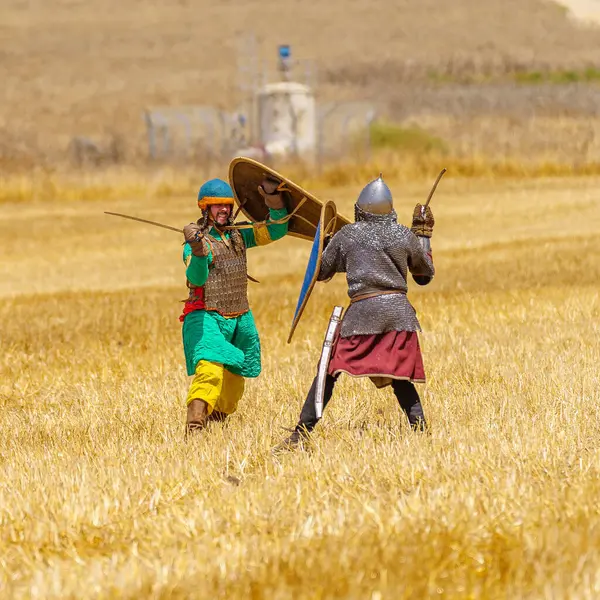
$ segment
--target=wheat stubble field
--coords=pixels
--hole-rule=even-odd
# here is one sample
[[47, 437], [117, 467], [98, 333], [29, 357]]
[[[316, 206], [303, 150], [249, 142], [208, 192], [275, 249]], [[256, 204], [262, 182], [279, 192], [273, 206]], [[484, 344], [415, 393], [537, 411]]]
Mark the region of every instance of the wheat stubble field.
[[[186, 444], [183, 439], [185, 377], [178, 317], [185, 290], [178, 234], [102, 215], [102, 210], [118, 210], [181, 226], [195, 217], [194, 196], [166, 200], [4, 205], [0, 218], [2, 352], [0, 361], [0, 593], [3, 597], [120, 598], [400, 598], [404, 597], [595, 598], [600, 592], [599, 440], [600, 196], [597, 179], [535, 180], [502, 183], [454, 180], [448, 174], [435, 198], [434, 256], [439, 273], [429, 288], [409, 290], [424, 327], [422, 338], [429, 381], [421, 390], [433, 433], [429, 437], [410, 434], [390, 392], [378, 391], [361, 381], [343, 379], [308, 452], [273, 457], [270, 450], [294, 423], [312, 373], [331, 305], [346, 298], [343, 276], [318, 287], [291, 347], [285, 341], [310, 245], [291, 239], [250, 252], [250, 272], [262, 282], [250, 288], [251, 301], [263, 343], [264, 373], [249, 384], [239, 412], [225, 425], [218, 424]], [[430, 182], [393, 187], [400, 219], [406, 222], [414, 203], [426, 194]], [[347, 215], [359, 189], [317, 190]]]
[[[457, 159], [540, 163], [537, 174], [596, 173], [600, 155], [597, 86], [600, 31], [569, 19], [562, 4], [540, 0], [459, 0], [363, 0], [322, 2], [157, 0], [2, 0], [0, 12], [0, 598], [593, 598], [600, 596], [599, 442], [600, 178], [460, 180]], [[147, 106], [206, 104], [237, 111], [236, 58], [246, 34], [255, 34], [261, 56], [272, 64], [277, 43], [291, 43], [295, 57], [318, 60], [318, 101], [361, 99], [380, 102], [382, 114], [407, 126], [417, 124], [449, 146], [443, 165], [417, 151], [418, 165], [400, 146], [389, 160], [377, 154], [369, 179], [383, 169], [392, 186], [400, 219], [405, 223], [442, 166], [450, 167], [434, 199], [436, 280], [425, 289], [412, 284], [409, 294], [420, 316], [428, 384], [420, 387], [432, 435], [412, 435], [389, 390], [377, 391], [366, 382], [343, 378], [308, 451], [275, 457], [270, 450], [294, 423], [313, 373], [331, 306], [346, 301], [343, 276], [317, 288], [292, 345], [285, 344], [310, 245], [290, 238], [249, 253], [250, 273], [262, 282], [250, 287], [250, 299], [263, 343], [263, 375], [249, 384], [238, 414], [186, 443], [183, 438], [187, 386], [178, 317], [186, 294], [180, 235], [103, 215], [104, 210], [133, 214], [181, 227], [198, 216], [194, 198], [201, 181], [226, 172], [198, 161], [167, 167], [147, 164], [143, 111]], [[68, 149], [74, 135], [119, 142], [120, 152], [107, 170], [77, 171], [69, 161]], [[310, 189], [349, 216], [370, 164], [359, 161], [350, 175], [320, 179], [346, 187]], [[516, 75], [542, 77], [536, 85], [518, 83]], [[578, 82], [591, 66], [591, 84]], [[462, 174], [497, 172], [483, 167]]]

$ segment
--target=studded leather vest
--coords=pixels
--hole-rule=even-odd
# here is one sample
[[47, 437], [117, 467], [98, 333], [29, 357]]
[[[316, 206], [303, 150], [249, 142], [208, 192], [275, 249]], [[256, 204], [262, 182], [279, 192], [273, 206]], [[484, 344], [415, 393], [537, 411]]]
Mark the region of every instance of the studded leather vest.
[[224, 316], [236, 316], [250, 311], [247, 294], [247, 269], [246, 248], [240, 233], [234, 229], [227, 243], [210, 237], [209, 242], [212, 254], [212, 261], [209, 266], [209, 274], [204, 287], [204, 301], [207, 310], [213, 310]]

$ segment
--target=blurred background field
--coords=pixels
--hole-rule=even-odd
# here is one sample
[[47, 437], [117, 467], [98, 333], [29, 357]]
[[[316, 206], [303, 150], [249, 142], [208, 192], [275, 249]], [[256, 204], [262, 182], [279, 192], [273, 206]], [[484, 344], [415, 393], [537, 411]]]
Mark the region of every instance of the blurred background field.
[[[600, 594], [599, 413], [600, 146], [597, 135], [600, 86], [600, 30], [556, 3], [537, 0], [444, 3], [427, 0], [320, 2], [193, 2], [6, 0], [0, 5], [0, 450], [0, 598], [595, 598]], [[350, 218], [357, 194], [381, 169], [392, 188], [400, 221], [406, 223], [442, 166], [449, 168], [433, 200], [435, 280], [425, 289], [410, 283], [409, 294], [421, 321], [428, 384], [420, 388], [432, 436], [412, 436], [390, 394], [357, 380], [342, 380], [308, 451], [276, 458], [269, 451], [295, 422], [312, 373], [332, 305], [346, 302], [344, 277], [317, 287], [291, 346], [285, 343], [309, 251], [309, 243], [291, 238], [249, 252], [249, 272], [262, 282], [248, 290], [263, 345], [263, 375], [249, 383], [238, 414], [188, 443], [182, 439], [187, 385], [178, 317], [186, 294], [180, 235], [102, 214], [106, 210], [132, 214], [180, 227], [198, 217], [194, 195], [204, 178], [226, 176], [232, 145], [199, 146], [193, 154], [151, 158], [143, 112], [149, 107], [206, 104], [233, 116], [243, 107], [238, 60], [249, 33], [272, 71], [277, 43], [290, 43], [295, 56], [312, 60], [317, 102], [360, 101], [376, 107], [367, 148], [360, 134], [331, 144], [323, 162], [274, 159], [270, 162]], [[579, 7], [593, 17], [593, 0]]]
[[[233, 120], [244, 107], [249, 76], [276, 75], [278, 44], [291, 44], [293, 58], [310, 66], [308, 78], [322, 107], [341, 102], [369, 103], [378, 115], [371, 132], [370, 160], [402, 172], [402, 166], [441, 156], [462, 164], [466, 173], [503, 172], [506, 164], [527, 174], [598, 171], [600, 162], [599, 121], [600, 91], [600, 28], [590, 21], [576, 19], [563, 4], [544, 0], [460, 1], [448, 5], [432, 0], [356, 0], [340, 3], [258, 1], [207, 3], [182, 0], [173, 3], [103, 0], [91, 4], [82, 0], [5, 0], [0, 8], [0, 74], [2, 81], [2, 111], [0, 115], [0, 174], [5, 181], [3, 196], [43, 197], [73, 169], [99, 172], [106, 185], [135, 185], [136, 177], [161, 180], [162, 169], [175, 170], [187, 185], [191, 161], [195, 178], [227, 163], [239, 140], [235, 131], [216, 148], [211, 138], [193, 149], [193, 157], [174, 154], [159, 163], [149, 160], [149, 144], [144, 115], [153, 107], [182, 110], [190, 106], [204, 107], [216, 119]], [[345, 170], [366, 162], [364, 144], [343, 143], [327, 128], [324, 136], [331, 139], [326, 163], [344, 164]], [[28, 186], [8, 177], [26, 176]]]

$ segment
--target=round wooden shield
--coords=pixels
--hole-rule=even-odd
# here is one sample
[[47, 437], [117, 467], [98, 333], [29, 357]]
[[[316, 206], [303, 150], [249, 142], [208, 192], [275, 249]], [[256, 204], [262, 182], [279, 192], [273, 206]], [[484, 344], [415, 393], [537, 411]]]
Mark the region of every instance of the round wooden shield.
[[[264, 200], [258, 191], [258, 187], [265, 178], [271, 179], [279, 183], [288, 212], [294, 213], [288, 223], [288, 235], [308, 240], [314, 240], [321, 213], [323, 202], [284, 176], [270, 168], [252, 159], [239, 157], [232, 160], [229, 169], [229, 180], [240, 211], [252, 222], [263, 222], [269, 217], [269, 212]], [[334, 233], [351, 221], [338, 214]]]
[[287, 340], [288, 344], [291, 342], [293, 335], [309, 299], [311, 293], [316, 283], [320, 271], [325, 239], [339, 230], [335, 204], [329, 200], [322, 208], [312, 247], [299, 296], [290, 332]]

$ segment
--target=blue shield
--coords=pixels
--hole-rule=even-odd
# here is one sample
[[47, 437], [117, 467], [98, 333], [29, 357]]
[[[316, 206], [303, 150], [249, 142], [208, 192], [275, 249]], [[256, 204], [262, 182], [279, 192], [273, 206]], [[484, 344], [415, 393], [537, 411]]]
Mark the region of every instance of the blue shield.
[[289, 344], [296, 328], [306, 306], [319, 274], [321, 265], [323, 249], [323, 243], [325, 235], [334, 231], [336, 219], [336, 209], [333, 202], [328, 202], [323, 206], [319, 223], [316, 230], [303, 281], [297, 303], [288, 340]]

